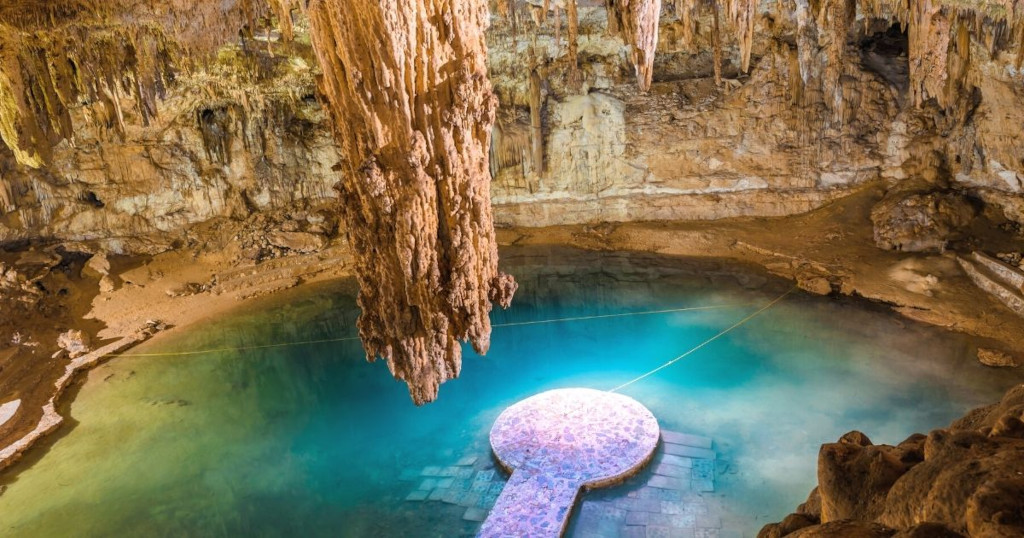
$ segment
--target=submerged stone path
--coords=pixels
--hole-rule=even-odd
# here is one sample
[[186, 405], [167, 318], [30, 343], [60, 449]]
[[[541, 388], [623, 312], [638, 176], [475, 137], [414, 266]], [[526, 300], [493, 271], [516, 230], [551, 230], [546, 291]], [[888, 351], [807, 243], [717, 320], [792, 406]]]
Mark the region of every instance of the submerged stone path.
[[[641, 471], [618, 486], [588, 492], [574, 497], [578, 508], [569, 514], [573, 536], [580, 538], [641, 538], [670, 537], [693, 538], [738, 538], [742, 535], [730, 520], [725, 520], [721, 499], [716, 496], [716, 472], [735, 471], [735, 464], [718, 462], [711, 438], [661, 429], [661, 445], [656, 449], [652, 461]], [[423, 505], [423, 513], [442, 514], [462, 519], [467, 526], [462, 533], [454, 532], [450, 535], [471, 536], [477, 532], [487, 536], [477, 525], [498, 509], [496, 503], [511, 481], [506, 472], [497, 469], [493, 451], [479, 444], [462, 456], [447, 454], [449, 464], [404, 469], [399, 479], [408, 482], [413, 489], [404, 499], [409, 506]], [[534, 536], [531, 529], [509, 531], [512, 536]]]
[[[667, 537], [694, 538], [740, 538], [742, 534], [723, 519], [721, 500], [716, 497], [716, 471], [735, 470], [735, 463], [719, 463], [710, 438], [661, 429], [661, 444], [652, 461], [642, 472], [618, 486], [585, 493], [570, 523], [576, 538], [642, 538]], [[403, 470], [399, 479], [410, 483], [412, 490], [404, 499], [411, 506], [423, 504], [422, 513], [443, 513], [464, 520], [468, 526], [464, 533], [452, 532], [452, 536], [474, 536], [479, 530], [479, 523], [486, 519], [508, 479], [506, 474], [496, 470], [490, 447], [477, 446], [460, 458], [452, 455], [448, 465], [434, 465]]]
[[496, 459], [511, 475], [479, 533], [484, 538], [516, 536], [559, 537], [565, 531], [580, 491], [619, 483], [637, 473], [653, 456], [658, 444], [660, 429], [654, 415], [637, 401], [623, 395], [590, 389], [560, 389], [546, 392], [526, 399], [506, 409], [497, 419], [491, 431], [490, 440]]

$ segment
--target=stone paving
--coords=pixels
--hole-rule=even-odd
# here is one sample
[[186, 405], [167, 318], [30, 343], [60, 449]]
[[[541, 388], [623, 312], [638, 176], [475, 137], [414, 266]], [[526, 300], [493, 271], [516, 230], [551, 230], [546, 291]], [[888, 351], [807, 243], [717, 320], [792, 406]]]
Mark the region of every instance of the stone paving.
[[[583, 492], [577, 500], [577, 508], [571, 513], [571, 523], [567, 535], [579, 538], [648, 537], [732, 538], [741, 536], [737, 531], [723, 526], [718, 501], [715, 497], [716, 456], [710, 438], [662, 430], [660, 443], [650, 464], [635, 476], [618, 486]], [[405, 499], [411, 503], [446, 505], [450, 509], [463, 510], [463, 520], [480, 523], [486, 519], [506, 484], [509, 476], [496, 468], [492, 456], [481, 447], [478, 454], [470, 454], [447, 466], [430, 466], [419, 469], [408, 469], [402, 473], [402, 479], [408, 481], [413, 489]]]
[[[740, 535], [722, 528], [718, 505], [707, 498], [715, 490], [715, 465], [714, 452], [703, 446], [710, 446], [710, 439], [690, 436], [684, 441], [705, 445], [696, 447], [669, 442], [668, 438], [674, 432], [663, 431], [663, 445], [648, 469], [619, 487], [610, 490], [589, 492], [574, 519], [571, 535], [578, 538], [639, 537], [724, 538]], [[711, 458], [680, 456], [668, 453], [684, 447], [702, 449], [701, 455]]]
[[658, 444], [660, 430], [656, 419], [645, 407], [629, 397], [609, 392], [578, 388], [552, 390], [530, 397], [508, 408], [498, 417], [490, 433], [490, 440], [496, 458], [503, 468], [513, 473], [478, 535], [486, 538], [507, 536], [556, 537], [563, 535], [581, 489], [603, 487], [620, 482], [636, 473], [650, 460]]
[[437, 501], [466, 508], [463, 518], [472, 521], [483, 521], [495, 503], [505, 484], [506, 478], [496, 469], [488, 456], [479, 457], [470, 455], [462, 458], [455, 465], [445, 466], [428, 466], [421, 469], [408, 469], [402, 472], [400, 479], [417, 483], [416, 488], [406, 496], [405, 501]]
[[[568, 535], [579, 538], [640, 538], [645, 537], [724, 538], [738, 537], [739, 533], [723, 527], [716, 503], [706, 497], [714, 492], [716, 460], [713, 453], [701, 452], [709, 459], [672, 455], [665, 451], [685, 447], [710, 450], [711, 439], [695, 436], [676, 437], [674, 432], [662, 430], [662, 441], [650, 465], [640, 473], [619, 486], [583, 493], [578, 509], [573, 513]], [[403, 471], [403, 479], [408, 481], [416, 488], [407, 496], [408, 501], [436, 502], [464, 507], [463, 519], [480, 523], [485, 520], [507, 480], [507, 475], [495, 469], [490, 453], [464, 457], [452, 466], [433, 466]], [[480, 497], [452, 495], [445, 490], [480, 492]], [[444, 478], [454, 478], [450, 484]]]

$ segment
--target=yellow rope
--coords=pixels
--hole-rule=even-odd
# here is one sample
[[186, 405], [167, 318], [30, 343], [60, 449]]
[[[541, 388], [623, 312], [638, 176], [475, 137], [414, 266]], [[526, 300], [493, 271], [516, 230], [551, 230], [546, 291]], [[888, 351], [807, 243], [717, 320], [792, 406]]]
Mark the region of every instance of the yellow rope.
[[751, 303], [741, 303], [739, 304], [706, 306], [700, 307], [692, 307], [649, 311], [587, 316], [562, 318], [522, 322], [513, 322], [493, 325], [494, 328], [565, 322], [580, 321], [598, 319], [659, 314], [720, 309], [732, 308], [749, 305]]
[[685, 358], [732, 331], [750, 321], [774, 306], [797, 289], [795, 286], [765, 306], [696, 346], [679, 356], [648, 372], [608, 391], [609, 392], [616, 392], [646, 378], [651, 376]]
[[193, 351], [157, 353], [132, 353], [117, 355], [111, 357], [144, 357], [148, 358], [159, 357], [189, 356], [220, 352], [233, 351], [243, 351], [261, 349], [296, 346], [358, 340], [357, 336], [350, 337], [316, 340], [312, 340], [295, 342], [250, 346], [217, 348]]
[[[492, 325], [495, 328], [533, 325], [634, 316], [649, 315], [695, 311], [702, 311], [740, 307], [749, 305], [750, 303], [689, 307], [648, 311], [574, 317], [518, 322], [512, 322]], [[193, 351], [154, 353], [129, 353], [117, 355], [111, 357], [127, 357], [144, 358], [190, 356], [229, 351], [243, 351], [338, 342], [359, 340], [357, 336], [347, 337], [272, 344], [235, 347], [225, 347]]]
[[[698, 307], [688, 307], [648, 311], [561, 318], [520, 322], [512, 322], [492, 325], [496, 328], [533, 325], [647, 315], [652, 315], [693, 311], [702, 311], [731, 308], [747, 305], [751, 303], [742, 303], [738, 304], [717, 305]], [[689, 356], [699, 350], [757, 317], [773, 307], [797, 289], [795, 286], [761, 308], [679, 356], [646, 373], [608, 391], [616, 392], [649, 377]], [[217, 348], [193, 351], [156, 353], [133, 353], [116, 355], [112, 357], [128, 357], [143, 358], [189, 356], [230, 351], [243, 351], [349, 341], [359, 340], [358, 336], [261, 345]]]

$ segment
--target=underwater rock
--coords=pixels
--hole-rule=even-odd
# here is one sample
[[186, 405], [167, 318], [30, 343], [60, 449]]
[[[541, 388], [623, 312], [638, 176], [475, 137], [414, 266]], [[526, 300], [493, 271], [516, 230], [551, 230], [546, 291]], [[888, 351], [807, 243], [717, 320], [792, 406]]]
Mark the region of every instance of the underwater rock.
[[341, 0], [314, 0], [308, 7], [313, 45], [323, 71], [321, 83], [342, 152], [341, 208], [354, 254], [362, 313], [357, 325], [369, 360], [385, 359], [393, 376], [406, 382], [417, 405], [436, 399], [440, 384], [459, 375], [461, 368], [461, 341], [469, 341], [481, 355], [489, 349], [491, 299], [507, 305], [516, 287], [513, 280], [498, 273], [498, 257], [490, 201], [489, 147], [497, 102], [487, 75], [487, 47], [483, 36], [490, 20], [486, 1], [401, 0], [397, 2], [368, 2], [355, 7]]
[[994, 349], [984, 348], [979, 348], [977, 353], [978, 361], [987, 366], [998, 367], [1015, 367], [1019, 365], [1013, 356], [1008, 353]]
[[[798, 512], [808, 515], [800, 518], [787, 518], [790, 524], [777, 523], [766, 526], [759, 537], [849, 536], [952, 537], [961, 535], [1003, 537], [1024, 536], [1024, 403], [1024, 384], [1009, 391], [998, 404], [973, 410], [947, 428], [912, 436], [898, 446], [873, 445], [862, 435], [847, 435], [838, 443], [823, 446], [819, 458], [819, 477], [820, 507], [810, 499]], [[819, 518], [824, 524], [796, 529], [792, 522], [802, 522]], [[867, 534], [850, 534], [852, 527]]]

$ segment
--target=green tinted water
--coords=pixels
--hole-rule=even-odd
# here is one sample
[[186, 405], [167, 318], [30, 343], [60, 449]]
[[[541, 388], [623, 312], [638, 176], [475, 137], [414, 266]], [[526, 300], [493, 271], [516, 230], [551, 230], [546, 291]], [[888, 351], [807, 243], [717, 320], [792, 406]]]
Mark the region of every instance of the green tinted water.
[[[504, 253], [505, 266], [520, 279], [521, 289], [513, 309], [492, 314], [496, 324], [710, 305], [736, 305], [720, 309], [497, 327], [486, 359], [467, 353], [462, 377], [443, 386], [439, 401], [419, 409], [411, 405], [404, 386], [391, 379], [383, 363], [367, 364], [357, 341], [163, 358], [118, 358], [92, 371], [70, 410], [76, 424], [39, 459], [15, 468], [0, 499], [0, 531], [6, 536], [470, 536], [479, 524], [463, 521], [458, 507], [402, 500], [416, 485], [400, 475], [431, 465], [449, 465], [464, 454], [486, 456], [488, 428], [503, 408], [527, 396], [555, 387], [611, 388], [674, 358], [769, 302], [790, 287], [745, 267], [635, 255], [518, 250]], [[664, 428], [713, 437], [723, 463], [716, 496], [748, 534], [791, 511], [814, 485], [817, 447], [852, 429], [862, 429], [876, 442], [898, 442], [911, 433], [941, 427], [974, 405], [990, 402], [1020, 379], [979, 366], [965, 338], [911, 323], [864, 304], [793, 294], [775, 308], [669, 368], [622, 391], [652, 409]], [[229, 316], [164, 336], [134, 351], [141, 353], [234, 347], [352, 336], [357, 313], [351, 281], [300, 288], [248, 306]]]

